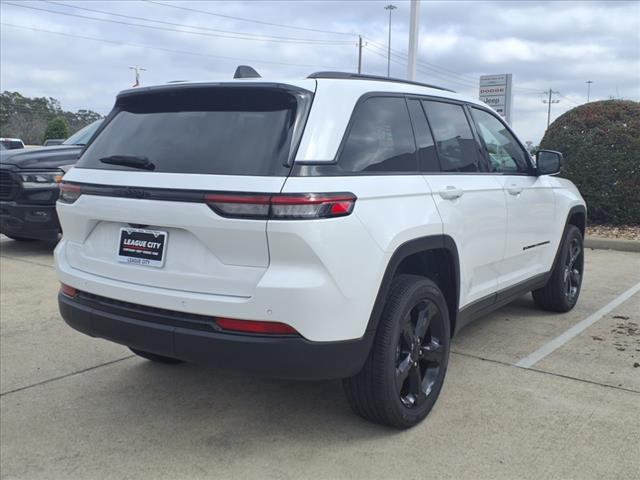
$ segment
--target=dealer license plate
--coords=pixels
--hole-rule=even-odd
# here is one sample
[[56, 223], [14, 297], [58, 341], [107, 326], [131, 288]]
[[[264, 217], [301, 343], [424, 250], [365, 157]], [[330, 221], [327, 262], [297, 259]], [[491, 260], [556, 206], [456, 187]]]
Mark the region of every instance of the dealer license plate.
[[133, 228], [121, 228], [120, 233], [120, 238], [118, 250], [118, 261], [125, 263], [142, 265], [156, 267], [162, 267], [164, 263], [164, 253], [167, 240], [167, 232], [162, 231]]

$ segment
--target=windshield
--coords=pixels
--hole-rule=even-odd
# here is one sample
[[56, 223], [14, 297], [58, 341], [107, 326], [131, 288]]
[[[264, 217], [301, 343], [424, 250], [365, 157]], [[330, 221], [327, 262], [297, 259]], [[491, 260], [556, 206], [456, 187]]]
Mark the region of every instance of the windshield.
[[288, 174], [287, 164], [291, 149], [294, 128], [299, 107], [297, 97], [282, 89], [272, 88], [209, 87], [139, 95], [120, 100], [116, 107], [117, 112], [85, 152], [76, 166], [82, 168], [121, 170], [132, 170], [131, 160], [102, 162], [101, 159], [144, 158], [154, 165], [154, 172], [235, 175], [279, 176]]
[[74, 134], [63, 142], [61, 143], [64, 145], [85, 145], [103, 121], [102, 119], [95, 121], [79, 130]]
[[5, 139], [1, 141], [0, 142], [4, 148], [5, 149], [11, 150], [16, 149], [20, 149], [24, 148], [24, 145], [22, 141], [18, 140], [13, 140]]

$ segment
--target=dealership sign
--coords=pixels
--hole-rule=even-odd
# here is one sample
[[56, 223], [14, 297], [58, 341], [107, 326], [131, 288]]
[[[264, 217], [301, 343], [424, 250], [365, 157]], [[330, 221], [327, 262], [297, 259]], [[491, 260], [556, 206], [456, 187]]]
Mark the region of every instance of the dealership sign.
[[480, 77], [479, 99], [490, 106], [504, 118], [509, 123], [511, 123], [512, 89], [512, 74], [503, 74], [499, 75], [486, 75]]

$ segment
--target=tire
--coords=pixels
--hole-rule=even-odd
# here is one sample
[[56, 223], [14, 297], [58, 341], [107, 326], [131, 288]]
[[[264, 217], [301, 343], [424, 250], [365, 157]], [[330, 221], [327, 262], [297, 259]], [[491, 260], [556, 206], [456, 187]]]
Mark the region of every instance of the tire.
[[184, 362], [181, 360], [152, 353], [139, 350], [132, 348], [129, 349], [137, 355], [148, 360], [160, 363], [167, 364], [177, 364]]
[[343, 380], [344, 389], [349, 403], [354, 412], [368, 420], [400, 429], [410, 428], [418, 424], [428, 415], [436, 401], [444, 381], [449, 356], [450, 338], [450, 326], [447, 305], [443, 294], [434, 282], [423, 277], [412, 275], [399, 275], [393, 281], [378, 326], [371, 351], [362, 370], [353, 377]]
[[584, 269], [584, 253], [583, 238], [579, 229], [573, 225], [569, 225], [565, 231], [559, 255], [550, 278], [545, 286], [532, 292], [533, 298], [537, 306], [541, 309], [563, 313], [571, 310], [577, 302], [580, 292]]

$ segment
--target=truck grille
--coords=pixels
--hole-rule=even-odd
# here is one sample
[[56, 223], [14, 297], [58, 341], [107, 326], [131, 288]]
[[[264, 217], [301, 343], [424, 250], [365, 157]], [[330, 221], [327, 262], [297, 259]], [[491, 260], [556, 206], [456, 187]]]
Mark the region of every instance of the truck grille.
[[0, 170], [0, 200], [12, 200], [16, 197], [18, 190], [19, 185], [13, 175], [9, 172], [4, 170]]

